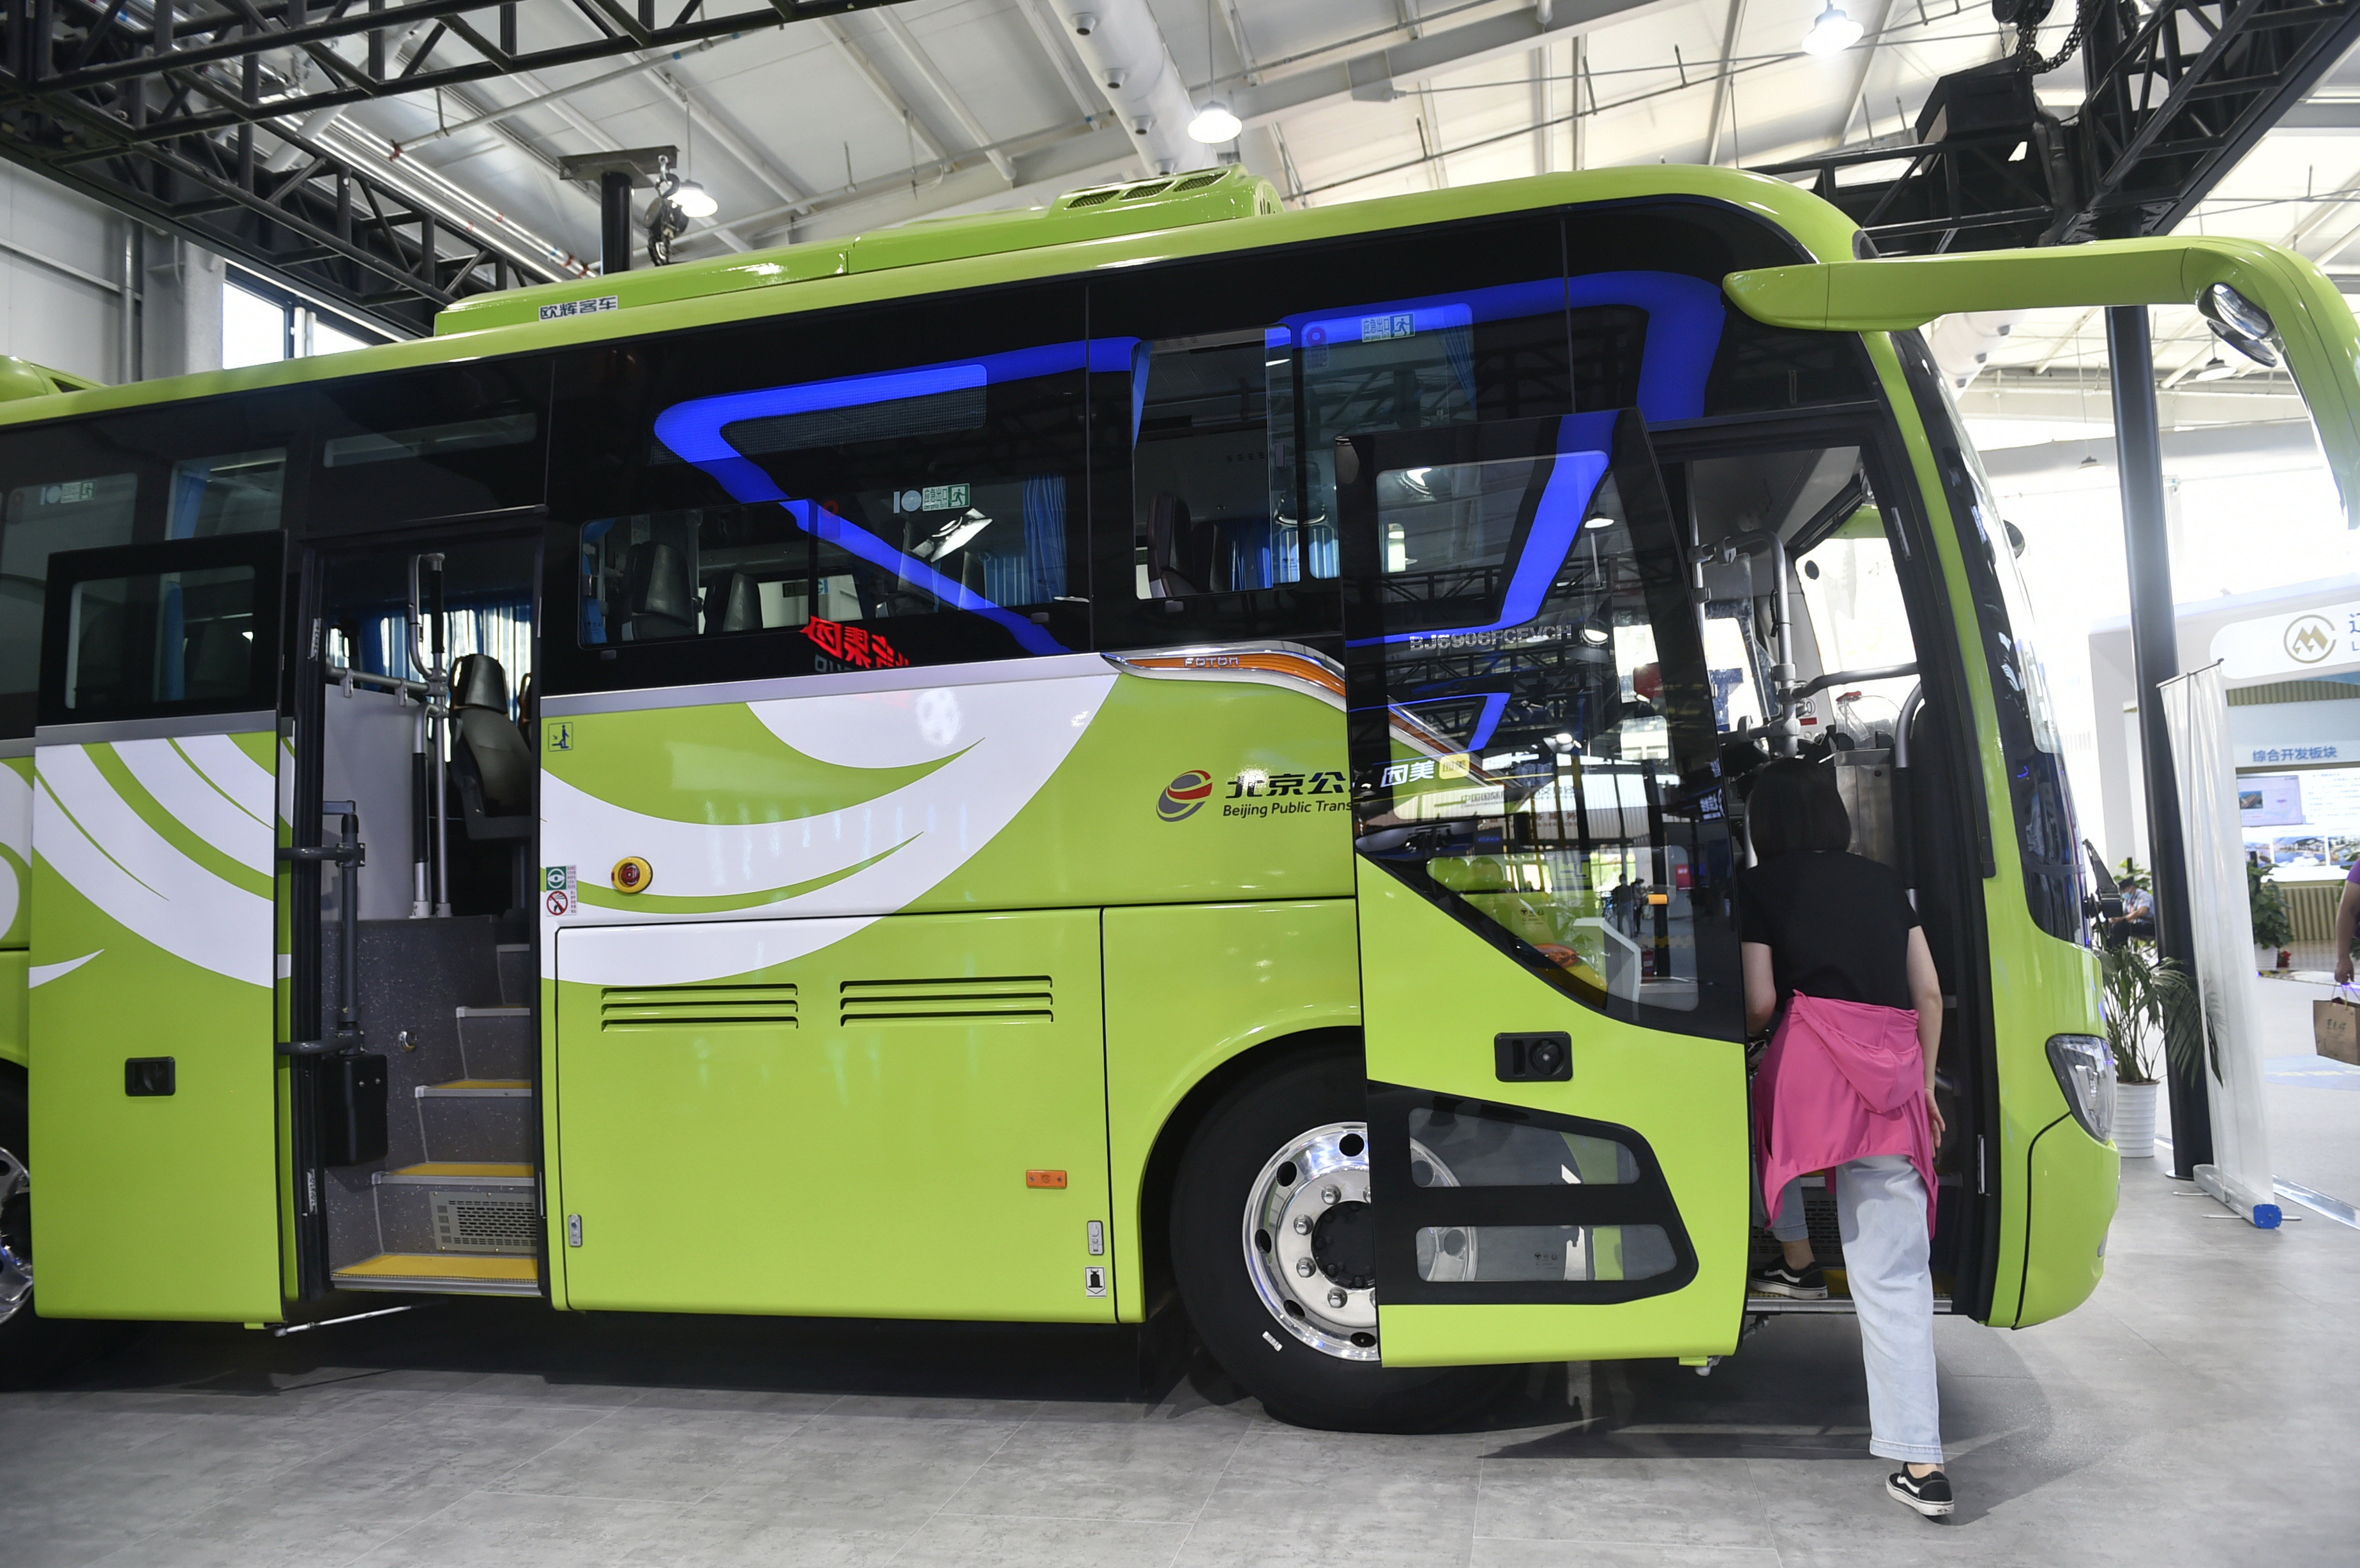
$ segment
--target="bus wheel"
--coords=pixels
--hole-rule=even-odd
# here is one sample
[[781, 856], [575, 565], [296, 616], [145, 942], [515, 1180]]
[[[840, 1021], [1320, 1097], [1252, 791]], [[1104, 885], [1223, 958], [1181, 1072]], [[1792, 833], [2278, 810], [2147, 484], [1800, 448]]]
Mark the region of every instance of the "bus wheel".
[[1234, 1086], [1192, 1136], [1176, 1175], [1170, 1229], [1175, 1278], [1195, 1328], [1218, 1360], [1278, 1419], [1316, 1429], [1423, 1431], [1465, 1419], [1494, 1397], [1516, 1373], [1516, 1367], [1388, 1368], [1382, 1366], [1377, 1324], [1362, 1069], [1358, 1055], [1330, 1053], [1281, 1062]]
[[122, 1323], [40, 1319], [35, 1311], [31, 1238], [31, 1187], [27, 1156], [27, 1106], [24, 1072], [13, 1063], [0, 1062], [0, 1389], [37, 1387], [122, 1344], [133, 1330]]

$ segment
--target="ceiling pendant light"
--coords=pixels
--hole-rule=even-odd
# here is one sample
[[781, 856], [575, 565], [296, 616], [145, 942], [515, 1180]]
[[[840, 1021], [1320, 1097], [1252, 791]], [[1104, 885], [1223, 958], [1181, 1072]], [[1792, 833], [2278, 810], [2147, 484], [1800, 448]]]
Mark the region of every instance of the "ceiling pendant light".
[[2193, 374], [2191, 379], [2203, 382], [2215, 381], [2229, 378], [2236, 374], [2236, 368], [2224, 361], [2216, 347], [2206, 365]]
[[[1216, 145], [1234, 140], [1241, 133], [1242, 122], [1219, 97], [1209, 96], [1200, 103], [1186, 128], [1189, 136], [1201, 144]], [[1206, 18], [1207, 71], [1208, 88], [1218, 81], [1218, 68], [1214, 49], [1214, 23], [1211, 0], [1207, 0]]]
[[717, 201], [711, 193], [697, 181], [683, 179], [670, 193], [670, 200], [684, 215], [695, 219], [710, 218], [717, 212]]
[[1841, 52], [1859, 41], [1864, 31], [1862, 24], [1848, 15], [1841, 6], [1831, 1], [1817, 17], [1810, 30], [1801, 41], [1800, 47], [1807, 53], [1825, 56]]
[[1236, 139], [1242, 128], [1242, 123], [1220, 99], [1208, 99], [1198, 109], [1186, 127], [1189, 136], [1202, 144], [1218, 144]]

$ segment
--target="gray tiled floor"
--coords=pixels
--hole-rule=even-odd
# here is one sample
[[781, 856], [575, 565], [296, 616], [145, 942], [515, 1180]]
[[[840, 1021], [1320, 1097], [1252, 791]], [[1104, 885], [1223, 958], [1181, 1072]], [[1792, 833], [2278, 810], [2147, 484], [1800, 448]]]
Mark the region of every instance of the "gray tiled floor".
[[[71, 1389], [0, 1397], [0, 1562], [11, 1568], [59, 1565], [597, 1568], [604, 1564], [1059, 1565], [1463, 1564], [1491, 1568], [1801, 1568], [1807, 1564], [2254, 1564], [2260, 1568], [2355, 1563], [2360, 1510], [2349, 1454], [2360, 1432], [2360, 1233], [2312, 1216], [2266, 1236], [2135, 1163], [2099, 1298], [2068, 1320], [2020, 1334], [1940, 1325], [1946, 1424], [1964, 1506], [1950, 1526], [1926, 1525], [1881, 1498], [1852, 1326], [1836, 1319], [1774, 1323], [1707, 1381], [1663, 1363], [1539, 1369], [1483, 1429], [1411, 1438], [1305, 1432], [1276, 1424], [1203, 1364], [1145, 1395], [1131, 1334], [1031, 1329], [552, 1315], [528, 1303], [468, 1301], [281, 1341], [223, 1328], [158, 1328]], [[2360, 1094], [2327, 1111], [2360, 1121]]]

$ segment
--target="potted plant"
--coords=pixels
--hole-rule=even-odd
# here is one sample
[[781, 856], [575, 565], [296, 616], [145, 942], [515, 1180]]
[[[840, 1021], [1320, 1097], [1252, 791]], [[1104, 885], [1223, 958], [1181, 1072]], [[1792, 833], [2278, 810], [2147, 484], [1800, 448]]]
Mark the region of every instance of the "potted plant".
[[2258, 968], [2265, 970], [2283, 969], [2290, 964], [2293, 932], [2282, 894], [2270, 875], [2274, 867], [2256, 859], [2248, 859], [2246, 866], [2250, 912]]
[[2192, 1042], [2202, 1030], [2196, 987], [2185, 968], [2154, 960], [2152, 948], [2140, 942], [2101, 951], [2108, 1038], [2115, 1066], [2117, 1090], [2113, 1139], [2124, 1159], [2153, 1158], [2159, 1073], [2175, 1031]]

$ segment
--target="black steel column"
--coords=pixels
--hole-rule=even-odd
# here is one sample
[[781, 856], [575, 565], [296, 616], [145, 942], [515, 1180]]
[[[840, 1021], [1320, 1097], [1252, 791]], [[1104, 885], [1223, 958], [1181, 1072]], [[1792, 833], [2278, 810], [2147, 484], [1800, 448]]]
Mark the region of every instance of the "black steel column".
[[600, 184], [602, 210], [601, 275], [612, 277], [629, 268], [632, 245], [632, 222], [631, 201], [633, 180], [629, 172], [611, 169], [601, 174]]
[[[2158, 693], [2159, 685], [2180, 674], [2160, 455], [2159, 427], [2147, 310], [2144, 307], [2116, 307], [2106, 311], [2121, 497], [2125, 528], [2140, 744], [2144, 764], [2148, 844], [2159, 955], [2193, 969], [2192, 925], [2188, 899], [2184, 839], [2171, 739]], [[2191, 1071], [2167, 1064], [2174, 1176], [2190, 1180], [2196, 1165], [2212, 1161], [2208, 1089], [2197, 1051], [2169, 1052], [2191, 1062]]]

